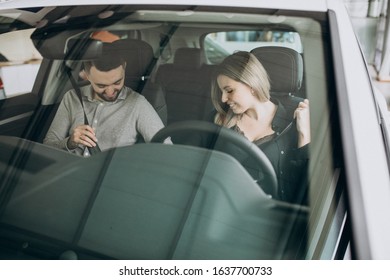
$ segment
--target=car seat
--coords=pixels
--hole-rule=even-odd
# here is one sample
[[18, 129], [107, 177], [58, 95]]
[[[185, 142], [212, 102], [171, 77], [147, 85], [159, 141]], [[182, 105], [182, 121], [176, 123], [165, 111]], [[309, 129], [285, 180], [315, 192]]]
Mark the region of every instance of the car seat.
[[173, 63], [161, 65], [156, 74], [156, 81], [162, 85], [166, 99], [168, 112], [168, 124], [179, 121], [190, 120], [205, 120], [213, 108], [210, 95], [211, 81], [211, 71], [204, 63], [204, 57], [200, 48], [180, 48], [176, 50]]
[[111, 43], [104, 43], [103, 48], [103, 53], [111, 53], [114, 55], [119, 55], [123, 57], [127, 63], [125, 75], [125, 85], [142, 94], [152, 104], [165, 125], [167, 122], [167, 110], [166, 103], [162, 89], [159, 85], [152, 82], [149, 78], [152, 71], [156, 63], [156, 59], [154, 56], [153, 49], [147, 42], [137, 39], [121, 39], [123, 40], [118, 40]]
[[251, 53], [255, 55], [262, 64], [267, 72], [268, 73], [271, 85], [271, 94], [280, 96], [291, 95], [303, 97], [301, 92], [303, 83], [303, 60], [301, 54], [291, 48], [276, 46], [266, 46], [264, 47], [259, 47], [251, 50]]

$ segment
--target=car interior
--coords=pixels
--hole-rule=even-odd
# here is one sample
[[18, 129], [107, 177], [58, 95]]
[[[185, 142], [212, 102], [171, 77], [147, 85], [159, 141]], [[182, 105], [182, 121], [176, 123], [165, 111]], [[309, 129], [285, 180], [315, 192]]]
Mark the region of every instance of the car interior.
[[[319, 234], [320, 229], [329, 225], [329, 219], [319, 217], [324, 208], [333, 209], [333, 205], [317, 200], [328, 188], [343, 182], [334, 182], [334, 162], [330, 142], [335, 141], [329, 133], [330, 127], [323, 116], [329, 115], [327, 106], [319, 107], [310, 114], [314, 136], [310, 156], [321, 160], [310, 163], [310, 196], [312, 205], [293, 204], [273, 199], [275, 191], [271, 178], [268, 187], [257, 184], [242, 164], [224, 149], [228, 142], [256, 157], [258, 163], [267, 168], [263, 154], [255, 152], [249, 143], [236, 140], [233, 132], [213, 124], [213, 108], [210, 95], [210, 87], [215, 67], [229, 52], [219, 50], [218, 44], [205, 39], [208, 34], [272, 31], [276, 34], [300, 34], [304, 50], [277, 43], [260, 46], [254, 42], [244, 46], [263, 63], [271, 82], [271, 94], [280, 98], [309, 98], [314, 107], [319, 104], [327, 104], [330, 85], [326, 84], [327, 71], [323, 61], [309, 60], [318, 53], [327, 55], [323, 15], [314, 13], [308, 18], [267, 10], [237, 13], [217, 9], [192, 11], [189, 7], [178, 6], [174, 9], [125, 6], [92, 6], [49, 8], [40, 26], [30, 35], [34, 46], [42, 56], [40, 68], [30, 93], [0, 100], [0, 174], [1, 178], [0, 215], [1, 257], [51, 259], [61, 258], [63, 251], [72, 250], [82, 259], [301, 259], [319, 257], [326, 243], [318, 240], [333, 240], [331, 236]], [[88, 158], [84, 158], [46, 146], [42, 142], [65, 92], [74, 87], [69, 79], [69, 72], [79, 87], [87, 83], [80, 76], [82, 61], [99, 56], [104, 52], [123, 53], [127, 62], [125, 84], [145, 96], [155, 109], [166, 127], [152, 142], [109, 150]], [[120, 40], [110, 43], [92, 39], [91, 34], [97, 30], [107, 30], [119, 36]], [[206, 146], [193, 145], [194, 136], [204, 133], [212, 136]], [[172, 137], [173, 146], [161, 143], [166, 137]], [[20, 239], [30, 244], [26, 248], [18, 247]], [[279, 16], [284, 16], [284, 23], [271, 22]], [[24, 24], [15, 22], [16, 28], [23, 28]], [[324, 176], [316, 177], [321, 171]]]

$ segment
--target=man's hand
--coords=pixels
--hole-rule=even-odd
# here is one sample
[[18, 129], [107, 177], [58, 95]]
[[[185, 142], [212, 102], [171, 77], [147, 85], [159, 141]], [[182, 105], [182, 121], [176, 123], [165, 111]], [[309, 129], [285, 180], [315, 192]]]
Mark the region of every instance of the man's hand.
[[97, 142], [97, 139], [95, 135], [94, 129], [88, 125], [78, 125], [74, 130], [70, 136], [67, 144], [69, 149], [73, 149], [77, 148], [80, 144], [84, 146], [91, 147], [95, 147]]

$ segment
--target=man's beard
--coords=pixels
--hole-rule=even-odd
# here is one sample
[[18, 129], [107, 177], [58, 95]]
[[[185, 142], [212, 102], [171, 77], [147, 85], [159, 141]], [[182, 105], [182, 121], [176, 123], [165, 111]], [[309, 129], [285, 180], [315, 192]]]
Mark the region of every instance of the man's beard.
[[101, 99], [108, 102], [113, 102], [118, 98], [120, 91], [121, 93], [122, 88], [119, 90], [115, 91], [115, 96], [114, 94], [111, 98], [107, 97], [104, 93], [99, 93], [95, 92], [96, 95]]

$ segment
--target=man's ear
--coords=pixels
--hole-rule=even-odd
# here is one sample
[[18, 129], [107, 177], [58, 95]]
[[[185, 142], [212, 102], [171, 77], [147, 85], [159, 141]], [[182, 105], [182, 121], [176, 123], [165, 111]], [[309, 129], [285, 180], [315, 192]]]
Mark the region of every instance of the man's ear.
[[88, 80], [88, 77], [86, 72], [84, 69], [79, 72], [79, 77], [83, 80]]

